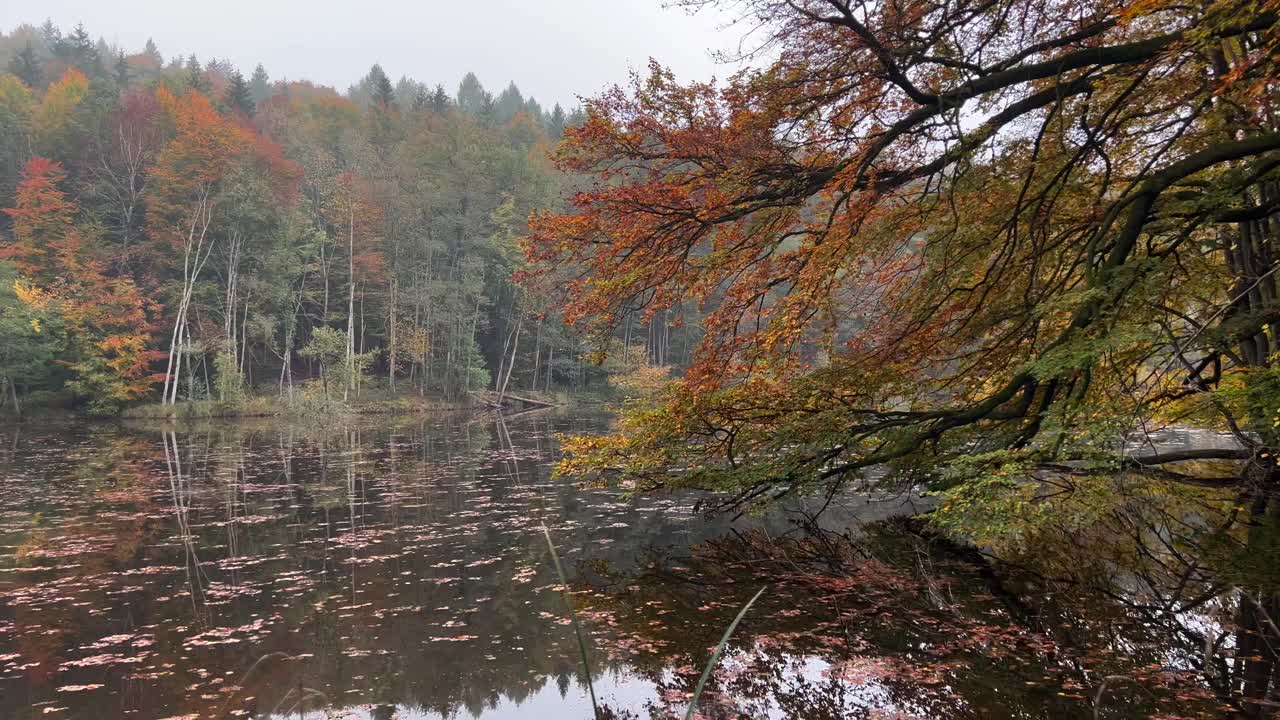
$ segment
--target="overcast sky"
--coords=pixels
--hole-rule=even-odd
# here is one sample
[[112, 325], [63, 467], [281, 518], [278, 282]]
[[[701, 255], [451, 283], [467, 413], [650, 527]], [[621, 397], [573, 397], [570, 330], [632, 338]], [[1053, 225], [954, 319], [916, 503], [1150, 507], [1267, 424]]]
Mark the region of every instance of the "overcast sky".
[[378, 61], [394, 80], [404, 74], [431, 84], [441, 82], [452, 93], [464, 72], [474, 71], [488, 90], [497, 93], [511, 80], [547, 107], [557, 101], [572, 107], [578, 95], [592, 95], [613, 82], [626, 81], [628, 69], [643, 69], [651, 56], [673, 69], [682, 80], [727, 76], [732, 69], [714, 62], [709, 49], [733, 49], [739, 37], [736, 29], [723, 30], [725, 18], [703, 12], [693, 16], [678, 8], [664, 8], [662, 0], [221, 0], [201, 3], [166, 0], [5, 0], [8, 29], [24, 21], [37, 26], [49, 17], [66, 32], [82, 21], [88, 31], [130, 51], [139, 51], [150, 36], [167, 60], [175, 54], [225, 58], [247, 73], [261, 61], [273, 79], [308, 79], [343, 91]]

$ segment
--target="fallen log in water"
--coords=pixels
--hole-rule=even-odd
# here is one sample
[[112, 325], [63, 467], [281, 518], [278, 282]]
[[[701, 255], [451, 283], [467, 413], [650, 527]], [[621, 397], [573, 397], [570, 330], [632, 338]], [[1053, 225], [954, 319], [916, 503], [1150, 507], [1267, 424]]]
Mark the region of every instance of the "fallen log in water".
[[519, 407], [520, 409], [545, 408], [555, 407], [555, 403], [533, 398], [515, 395], [508, 393], [501, 395], [491, 391], [473, 392], [472, 396], [482, 403], [493, 409], [500, 409], [508, 407]]

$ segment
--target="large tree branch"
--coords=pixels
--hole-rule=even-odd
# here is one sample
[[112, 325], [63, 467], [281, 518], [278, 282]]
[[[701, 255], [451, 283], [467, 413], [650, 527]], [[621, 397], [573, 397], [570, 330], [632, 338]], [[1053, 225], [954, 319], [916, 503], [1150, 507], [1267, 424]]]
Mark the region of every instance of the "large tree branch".
[[1252, 451], [1247, 448], [1210, 448], [1208, 449], [1176, 450], [1156, 451], [1142, 455], [1129, 455], [1124, 458], [1123, 464], [1130, 467], [1144, 468], [1179, 462], [1210, 460], [1246, 460], [1252, 457]]
[[[974, 98], [1004, 90], [1020, 84], [1062, 75], [1086, 68], [1099, 68], [1134, 64], [1153, 59], [1178, 43], [1187, 39], [1187, 31], [1178, 31], [1135, 42], [1096, 48], [1088, 48], [1068, 53], [1056, 58], [1003, 69], [982, 75], [955, 88], [932, 97], [920, 107], [894, 123], [863, 154], [858, 173], [858, 178], [864, 178], [872, 162], [898, 138], [927, 121]], [[1274, 25], [1277, 19], [1274, 13], [1263, 13], [1250, 22], [1220, 32], [1221, 37], [1230, 37], [1261, 30]]]

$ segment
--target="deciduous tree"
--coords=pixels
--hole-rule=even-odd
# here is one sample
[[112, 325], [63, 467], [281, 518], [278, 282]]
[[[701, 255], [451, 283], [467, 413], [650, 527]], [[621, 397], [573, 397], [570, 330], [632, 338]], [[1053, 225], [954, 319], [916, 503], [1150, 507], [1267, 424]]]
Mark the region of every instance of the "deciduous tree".
[[[129, 278], [108, 276], [87, 237], [89, 231], [77, 225], [78, 207], [59, 186], [66, 180], [59, 164], [37, 156], [27, 163], [14, 208], [4, 211], [13, 218], [16, 239], [0, 248], [3, 258], [12, 261], [25, 278], [18, 280], [18, 297], [25, 307], [18, 316], [51, 319], [48, 314], [56, 306], [59, 325], [50, 325], [51, 332], [64, 322], [70, 346], [68, 356], [58, 360], [72, 372], [66, 386], [88, 401], [92, 412], [108, 413], [149, 393], [157, 380], [150, 366], [158, 354], [148, 349], [155, 309]], [[43, 352], [55, 348], [57, 335], [30, 336], [31, 344]]]
[[76, 251], [76, 230], [74, 226], [76, 206], [59, 186], [67, 179], [61, 165], [42, 157], [37, 156], [26, 162], [16, 191], [15, 206], [4, 210], [12, 222], [13, 238], [11, 242], [0, 244], [0, 259], [9, 261], [27, 277], [50, 283], [65, 275], [67, 270], [67, 255]]
[[180, 284], [172, 300], [175, 310], [163, 398], [169, 404], [176, 403], [183, 353], [190, 345], [189, 313], [196, 284], [212, 252], [215, 237], [209, 233], [214, 219], [218, 187], [233, 161], [245, 148], [246, 138], [238, 126], [219, 115], [206, 97], [192, 90], [178, 98], [162, 89], [156, 95], [174, 127], [174, 138], [162, 149], [152, 173], [148, 220], [152, 239], [171, 251], [176, 265], [181, 269]]
[[[632, 415], [618, 435], [577, 443], [569, 471], [619, 473], [644, 487], [691, 485], [727, 491], [729, 503], [750, 503], [799, 492], [833, 492], [874, 466], [891, 468], [893, 478], [947, 477], [951, 483], [977, 483], [1011, 471], [1110, 472], [1125, 466], [1177, 483], [1180, 475], [1156, 467], [1186, 456], [1149, 454], [1136, 459], [1111, 452], [1145, 424], [1173, 417], [1213, 423], [1234, 435], [1239, 448], [1203, 453], [1239, 461], [1237, 475], [1220, 481], [1241, 491], [1256, 522], [1280, 512], [1278, 388], [1272, 354], [1280, 341], [1280, 306], [1276, 292], [1280, 128], [1275, 124], [1280, 34], [1275, 4], [1221, 0], [1193, 6], [1166, 2], [861, 3], [844, 0], [750, 0], [741, 4], [773, 61], [719, 86], [681, 83], [657, 64], [627, 89], [616, 88], [587, 104], [585, 124], [569, 129], [557, 159], [564, 170], [596, 178], [566, 212], [538, 215], [528, 247], [531, 260], [581, 272], [567, 287], [567, 316], [603, 337], [632, 313], [648, 321], [691, 297], [709, 309], [694, 364], [660, 404]], [[1245, 695], [1258, 701], [1273, 692], [1276, 638], [1273, 629], [1258, 631], [1244, 675]], [[996, 453], [977, 465], [960, 461], [986, 451]]]

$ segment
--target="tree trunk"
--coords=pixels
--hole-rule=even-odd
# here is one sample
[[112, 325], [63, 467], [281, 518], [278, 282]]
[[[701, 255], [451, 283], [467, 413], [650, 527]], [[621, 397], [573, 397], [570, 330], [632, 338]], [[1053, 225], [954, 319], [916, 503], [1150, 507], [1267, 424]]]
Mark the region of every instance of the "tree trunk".
[[205, 248], [211, 217], [211, 202], [209, 196], [209, 189], [205, 188], [192, 210], [188, 234], [184, 245], [183, 262], [183, 287], [175, 320], [175, 328], [171, 337], [168, 365], [162, 395], [162, 404], [176, 405], [178, 387], [182, 364], [181, 353], [185, 343], [189, 348], [189, 333], [187, 319], [195, 285], [204, 264], [212, 253], [213, 241]]
[[529, 385], [529, 390], [536, 390], [540, 366], [541, 341], [543, 325], [543, 320], [539, 320], [535, 337], [535, 341], [534, 364], [531, 376], [531, 381]]
[[[474, 348], [480, 310], [480, 298], [476, 298], [470, 337], [471, 344]], [[469, 392], [470, 390], [469, 384], [470, 380], [471, 360], [472, 351], [467, 353], [467, 360], [463, 385], [464, 391]]]
[[506, 369], [505, 376], [501, 378], [498, 394], [497, 402], [500, 407], [513, 371], [518, 349], [523, 320], [523, 315], [521, 315], [518, 320], [515, 328], [513, 332], [513, 338], [511, 342], [511, 354], [510, 358], [506, 363]]
[[343, 390], [343, 401], [348, 400], [349, 391], [354, 389], [355, 374], [354, 369], [354, 310], [355, 288], [354, 265], [354, 205], [350, 208], [349, 223], [349, 249], [348, 262], [349, 278], [347, 338], [347, 347], [346, 356], [348, 380]]
[[226, 348], [232, 355], [238, 359], [235, 319], [238, 288], [240, 253], [242, 242], [242, 237], [238, 229], [233, 229], [228, 238], [227, 275], [224, 303], [224, 333]]
[[554, 344], [549, 348], [546, 375], [545, 392], [550, 393], [551, 389], [554, 349]]
[[388, 336], [388, 390], [394, 396], [395, 390], [396, 356], [396, 321], [397, 285], [396, 278], [393, 271], [389, 281], [390, 289]]

